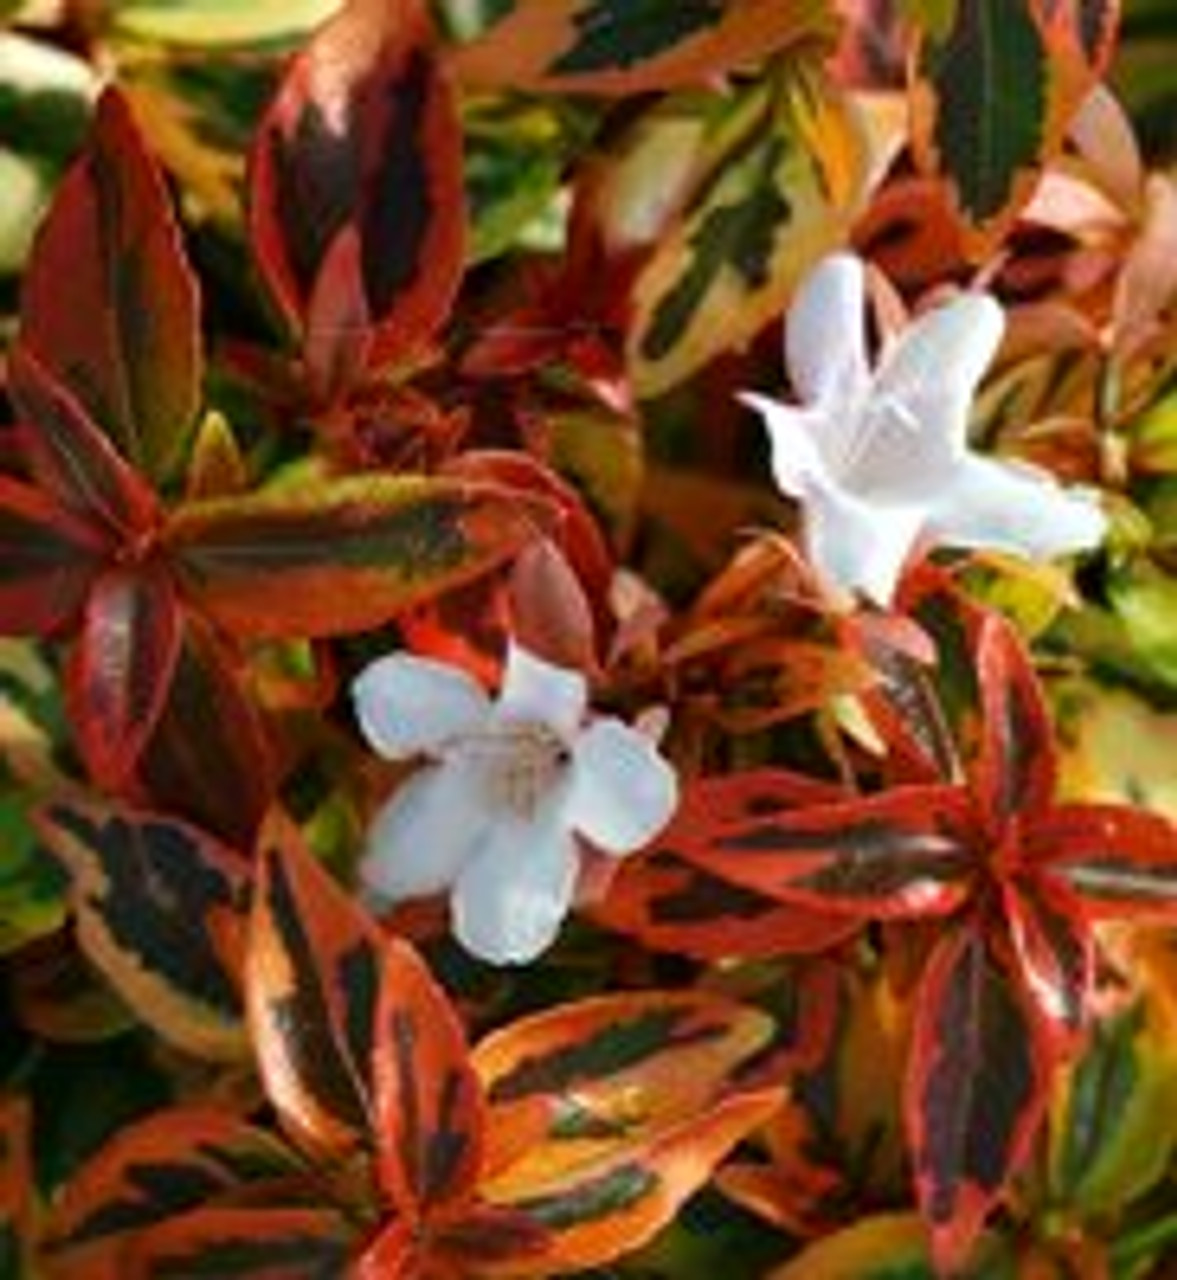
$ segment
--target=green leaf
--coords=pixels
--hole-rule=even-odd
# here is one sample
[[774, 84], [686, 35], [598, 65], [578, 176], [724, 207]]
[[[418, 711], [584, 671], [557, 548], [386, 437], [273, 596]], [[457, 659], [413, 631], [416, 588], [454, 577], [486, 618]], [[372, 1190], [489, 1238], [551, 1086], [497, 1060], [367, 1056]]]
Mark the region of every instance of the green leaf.
[[1052, 1111], [1051, 1178], [1058, 1199], [1088, 1217], [1114, 1217], [1164, 1179], [1177, 1145], [1177, 1055], [1174, 1051], [1172, 1013], [1166, 1000], [1153, 997], [1094, 1027], [1089, 1047], [1061, 1090]]
[[52, 933], [61, 926], [65, 915], [64, 883], [61, 875], [38, 841], [29, 820], [29, 801], [27, 795], [15, 790], [0, 790], [0, 956], [7, 955], [34, 940]]
[[894, 1213], [869, 1216], [806, 1246], [785, 1265], [772, 1272], [771, 1280], [870, 1280], [934, 1280], [935, 1273], [928, 1258], [926, 1229], [918, 1216], [912, 1213]]
[[956, 188], [963, 213], [973, 222], [985, 222], [1005, 210], [1013, 198], [1016, 184], [1039, 157], [1045, 138], [1048, 98], [1049, 61], [1045, 41], [1024, 0], [958, 0], [953, 24], [943, 41], [929, 41], [924, 49], [923, 70], [927, 92], [924, 141]]
[[796, 283], [818, 257], [843, 238], [862, 197], [866, 178], [866, 146], [861, 127], [849, 104], [814, 62], [795, 62], [766, 86], [757, 85], [736, 109], [747, 112], [740, 140], [731, 153], [717, 157], [717, 169], [679, 225], [667, 235], [637, 280], [628, 356], [635, 388], [642, 397], [655, 397], [681, 382], [720, 353], [743, 348], [783, 309]]
[[250, 0], [249, 4], [237, 0], [119, 0], [114, 15], [115, 33], [143, 40], [197, 49], [266, 45], [291, 45], [299, 41], [313, 28], [325, 20], [340, 7], [341, 0]]
[[468, 255], [473, 263], [497, 256], [521, 239], [530, 224], [548, 210], [559, 192], [567, 163], [572, 157], [578, 133], [570, 113], [544, 102], [485, 97], [474, 99], [467, 107], [463, 119], [466, 141], [465, 185], [471, 210], [472, 241]]

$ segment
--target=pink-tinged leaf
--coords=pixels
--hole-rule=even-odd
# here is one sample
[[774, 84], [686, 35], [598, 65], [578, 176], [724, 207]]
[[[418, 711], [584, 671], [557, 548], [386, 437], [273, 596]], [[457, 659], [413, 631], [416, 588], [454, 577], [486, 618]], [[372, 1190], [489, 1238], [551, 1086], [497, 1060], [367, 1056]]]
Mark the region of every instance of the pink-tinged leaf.
[[125, 1280], [161, 1280], [165, 1277], [180, 1277], [187, 1280], [315, 1280], [346, 1276], [357, 1230], [342, 1212], [322, 1208], [251, 1206], [245, 1207], [209, 1206], [169, 1220], [147, 1230], [133, 1239], [127, 1254]]
[[599, 525], [589, 511], [581, 494], [563, 477], [528, 454], [520, 452], [482, 450], [462, 452], [446, 467], [446, 476], [476, 483], [483, 483], [525, 495], [555, 513], [552, 525], [546, 532], [565, 556], [587, 594], [599, 625], [606, 617], [606, 601], [614, 573], [614, 561]]
[[192, 1055], [216, 1061], [241, 1061], [249, 1052], [240, 993], [249, 870], [245, 857], [206, 834], [176, 819], [62, 799], [37, 814], [37, 829], [44, 847], [67, 871], [78, 940], [88, 962], [99, 970], [141, 1021]]
[[428, 341], [448, 314], [464, 269], [465, 203], [461, 132], [456, 95], [433, 50], [433, 32], [423, 0], [350, 0], [295, 59], [261, 125], [253, 155], [250, 230], [255, 255], [273, 293], [320, 371], [338, 371], [340, 364], [380, 369], [407, 359]]
[[1026, 1161], [1045, 1112], [1054, 1061], [1036, 1020], [1027, 1010], [1018, 978], [980, 930], [965, 924], [944, 937], [935, 950], [920, 987], [905, 1100], [906, 1123], [921, 1211], [931, 1232], [932, 1252], [938, 1268], [948, 1275], [960, 1272], [987, 1218]]
[[157, 481], [175, 473], [200, 402], [202, 372], [197, 284], [185, 261], [181, 237], [160, 172], [148, 152], [125, 98], [112, 87], [100, 99], [88, 145], [62, 181], [37, 238], [23, 284], [21, 340], [55, 379], [76, 397], [86, 416], [107, 434], [129, 461]]
[[157, 726], [172, 685], [181, 650], [182, 626], [180, 607], [170, 577], [161, 565], [145, 564], [141, 566], [108, 568], [96, 580], [86, 602], [82, 627], [68, 667], [66, 693], [71, 723], [89, 774], [102, 788], [117, 792], [132, 774], [147, 743]]
[[109, 437], [96, 427], [78, 399], [23, 345], [18, 345], [9, 357], [10, 383], [15, 405], [24, 425], [21, 437], [32, 470], [42, 488], [64, 506], [111, 536], [127, 542], [148, 534], [156, 523], [157, 505], [151, 488], [119, 455]]
[[376, 1141], [375, 1107], [371, 1079], [383, 940], [375, 924], [315, 860], [290, 821], [274, 814], [263, 830], [247, 948], [245, 991], [250, 1025], [265, 1088], [286, 1129], [307, 1149], [332, 1160], [370, 1153]]
[[709, 833], [706, 846], [690, 848], [688, 857], [713, 873], [780, 900], [796, 902], [817, 910], [847, 912], [858, 918], [904, 918], [948, 914], [967, 894], [974, 855], [969, 842], [968, 801], [954, 787], [934, 786], [897, 787], [876, 795], [730, 823]]
[[44, 636], [77, 624], [91, 584], [110, 548], [108, 541], [89, 524], [69, 514], [32, 487], [0, 475], [0, 634]]
[[1159, 814], [1112, 803], [1062, 804], [1033, 824], [1023, 837], [1029, 859], [1045, 864], [1076, 893], [1082, 910], [1088, 919], [1123, 918], [1164, 921], [1177, 920], [1177, 824]]
[[1048, 875], [1009, 877], [1002, 882], [1002, 894], [1014, 955], [1029, 1002], [1041, 1020], [1044, 1035], [1064, 1054], [1076, 1048], [1086, 1026], [1093, 974], [1094, 940], [1076, 893], [1063, 882]]
[[265, 491], [245, 496], [189, 504], [175, 512], [165, 532], [165, 544], [187, 596], [227, 631], [248, 638], [315, 637], [346, 634], [380, 627], [402, 610], [433, 598], [504, 563], [542, 529], [547, 510], [526, 495], [483, 484], [419, 476], [363, 475], [301, 486], [297, 491]]
[[428, 968], [408, 944], [390, 938], [383, 947], [372, 1070], [375, 1087], [377, 1137], [380, 1153], [379, 1169], [383, 1187], [398, 1212], [410, 1218], [425, 1218], [460, 1205], [472, 1194], [482, 1163], [485, 1108], [481, 1083], [471, 1066], [463, 1029], [446, 996], [430, 975]]
[[[168, 1109], [119, 1131], [71, 1178], [56, 1201], [46, 1229], [44, 1251], [55, 1280], [128, 1280], [128, 1253], [138, 1235], [211, 1202], [223, 1204], [238, 1196], [251, 1199], [295, 1194], [306, 1172], [297, 1155], [280, 1141], [229, 1112], [204, 1105]], [[301, 1195], [309, 1190], [304, 1180]]]
[[275, 785], [272, 754], [261, 718], [244, 685], [240, 658], [196, 613], [184, 612], [180, 647], [168, 692], [152, 734], [144, 744], [134, 776], [127, 787], [128, 797], [143, 805], [173, 812], [216, 834], [237, 848], [251, 848], [260, 822], [273, 797]]
[[976, 657], [982, 716], [980, 750], [972, 769], [973, 785], [980, 819], [998, 836], [1013, 817], [1041, 812], [1052, 802], [1056, 781], [1056, 750], [1046, 707], [1030, 654], [1011, 624], [995, 614], [986, 614], [979, 628]]

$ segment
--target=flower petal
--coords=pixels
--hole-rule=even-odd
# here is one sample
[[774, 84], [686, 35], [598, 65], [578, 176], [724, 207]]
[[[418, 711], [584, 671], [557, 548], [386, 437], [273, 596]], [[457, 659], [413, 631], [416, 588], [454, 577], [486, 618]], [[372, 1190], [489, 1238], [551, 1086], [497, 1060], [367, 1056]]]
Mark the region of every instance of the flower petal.
[[785, 334], [786, 360], [791, 380], [800, 398], [812, 405], [831, 405], [857, 399], [865, 393], [870, 376], [865, 347], [865, 273], [862, 261], [854, 255], [842, 253], [827, 256], [805, 277], [789, 309]]
[[943, 483], [966, 450], [969, 410], [976, 386], [995, 354], [1003, 335], [1004, 317], [1000, 306], [988, 294], [966, 294], [919, 317], [905, 330], [880, 365], [871, 394], [866, 436], [845, 479], [856, 491], [919, 496], [926, 487]]
[[779, 489], [790, 497], [799, 498], [810, 489], [816, 477], [825, 478], [828, 468], [819, 446], [825, 427], [819, 412], [788, 406], [758, 393], [740, 393], [737, 399], [762, 415], [769, 434], [773, 475]]
[[451, 886], [473, 854], [490, 821], [466, 770], [451, 763], [424, 768], [407, 780], [377, 814], [369, 830], [359, 874], [363, 886], [386, 904], [429, 895]]
[[925, 523], [925, 508], [917, 504], [869, 504], [840, 489], [827, 487], [813, 490], [805, 499], [803, 532], [806, 550], [812, 565], [826, 584], [847, 592], [860, 592], [883, 609], [889, 606], [902, 569]]
[[569, 825], [601, 849], [616, 854], [628, 853], [648, 843], [669, 821], [678, 803], [677, 774], [647, 737], [613, 718], [598, 719], [578, 737], [573, 747], [572, 787], [564, 807], [564, 816]]
[[955, 547], [985, 547], [1044, 559], [1098, 546], [1106, 532], [1107, 522], [1094, 493], [1079, 489], [1063, 489], [1049, 473], [1018, 464], [972, 455], [959, 465], [950, 484], [937, 493], [928, 514], [929, 529], [936, 540]]
[[587, 681], [581, 672], [551, 664], [537, 657], [513, 641], [509, 646], [502, 689], [496, 708], [496, 717], [512, 721], [538, 722], [549, 727], [562, 737], [569, 738], [574, 734], [582, 721], [587, 707]]
[[534, 959], [554, 942], [572, 900], [578, 871], [578, 857], [573, 837], [563, 823], [558, 809], [549, 808], [543, 819], [534, 823], [503, 822], [496, 824], [459, 877], [451, 900], [454, 934], [468, 951], [493, 964], [524, 964]]
[[490, 710], [489, 698], [473, 678], [459, 668], [406, 653], [396, 653], [369, 664], [354, 681], [352, 691], [357, 717], [364, 736], [379, 753], [394, 760], [436, 750], [448, 741], [476, 730], [485, 722]]

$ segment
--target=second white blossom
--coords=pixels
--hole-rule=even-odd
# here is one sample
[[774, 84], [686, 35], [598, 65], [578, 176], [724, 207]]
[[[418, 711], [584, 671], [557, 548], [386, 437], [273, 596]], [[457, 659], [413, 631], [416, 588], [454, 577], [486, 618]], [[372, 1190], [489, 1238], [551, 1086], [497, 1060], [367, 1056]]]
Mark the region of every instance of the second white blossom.
[[1001, 307], [987, 294], [967, 293], [917, 318], [870, 369], [866, 352], [865, 275], [861, 259], [840, 253], [821, 261], [799, 289], [785, 327], [788, 371], [803, 405], [794, 407], [754, 393], [741, 398], [764, 416], [771, 441], [774, 474], [781, 491], [801, 503], [804, 541], [811, 563], [828, 586], [846, 593], [860, 592], [880, 606], [888, 606], [904, 564], [916, 543], [999, 550], [1043, 559], [1097, 545], [1105, 533], [1105, 518], [1091, 493], [1064, 489], [1045, 472], [973, 453], [967, 442], [968, 415], [976, 387], [1000, 344], [1004, 323]]

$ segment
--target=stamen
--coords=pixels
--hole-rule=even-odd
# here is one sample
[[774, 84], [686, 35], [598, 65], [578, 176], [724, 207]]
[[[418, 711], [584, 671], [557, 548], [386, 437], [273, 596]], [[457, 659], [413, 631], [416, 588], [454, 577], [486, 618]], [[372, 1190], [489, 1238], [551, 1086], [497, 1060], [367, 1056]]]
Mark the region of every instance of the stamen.
[[509, 722], [466, 735], [443, 748], [443, 755], [460, 757], [475, 779], [487, 806], [525, 820], [534, 817], [541, 803], [557, 786], [570, 758], [567, 746], [548, 726], [533, 722]]

